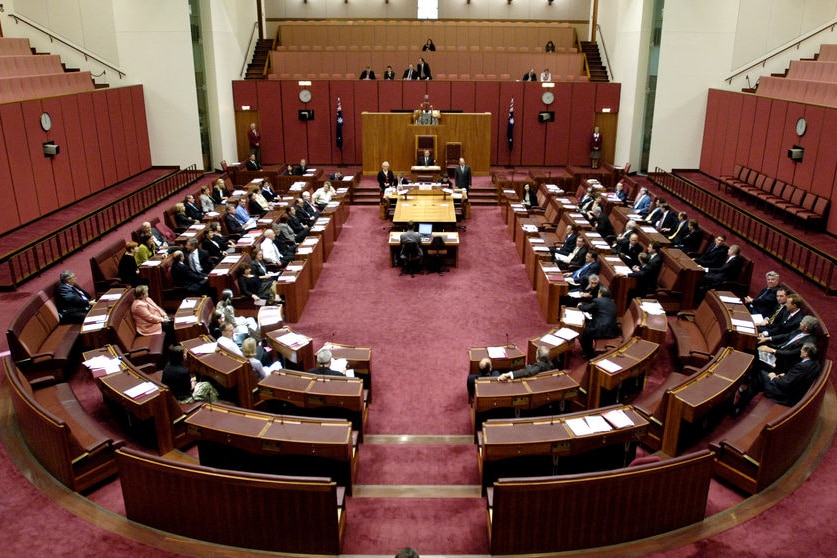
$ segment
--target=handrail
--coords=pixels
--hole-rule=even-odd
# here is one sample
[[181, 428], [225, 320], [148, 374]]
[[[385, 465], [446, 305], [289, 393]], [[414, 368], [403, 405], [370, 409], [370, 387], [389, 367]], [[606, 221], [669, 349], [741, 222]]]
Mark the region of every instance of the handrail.
[[837, 26], [837, 18], [803, 35], [784, 45], [779, 47], [757, 59], [756, 61], [746, 66], [735, 70], [724, 79], [730, 85], [732, 80], [741, 75], [758, 66], [765, 67], [767, 62], [788, 50], [794, 48], [798, 49], [804, 43], [825, 31], [834, 32], [835, 26]]
[[596, 24], [597, 32], [599, 39], [601, 42], [604, 53], [605, 61], [606, 65], [605, 70], [609, 75], [609, 80], [614, 81], [615, 77], [612, 71], [612, 67], [609, 61], [609, 57], [603, 33], [599, 24]]
[[[7, 14], [11, 18], [17, 23], [23, 23], [44, 34], [50, 39], [50, 42], [57, 41], [82, 54], [86, 60], [89, 58], [94, 60], [100, 64], [112, 69], [118, 74], [121, 80], [127, 73], [110, 63], [105, 61], [91, 52], [48, 30], [36, 23], [16, 14]], [[104, 75], [107, 71], [103, 71], [100, 75]]]
[[106, 206], [97, 208], [67, 224], [0, 257], [0, 290], [12, 290], [28, 279], [41, 273], [48, 267], [64, 259], [69, 255], [99, 239], [105, 234], [142, 213], [157, 203], [202, 177], [204, 173], [193, 164], [187, 168], [173, 172], [140, 189], [125, 195]]
[[255, 50], [258, 39], [256, 38], [254, 41], [254, 36], [256, 36], [258, 28], [258, 20], [253, 25], [250, 38], [248, 42], [247, 50], [243, 61], [242, 68], [240, 74], [240, 78], [245, 79], [247, 66], [252, 57]]

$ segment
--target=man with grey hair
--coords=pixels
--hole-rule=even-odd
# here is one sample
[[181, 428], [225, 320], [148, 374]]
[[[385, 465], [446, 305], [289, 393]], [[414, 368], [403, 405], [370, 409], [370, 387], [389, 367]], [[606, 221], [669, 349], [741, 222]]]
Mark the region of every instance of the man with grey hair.
[[[762, 343], [758, 348], [759, 353], [764, 353], [775, 356], [775, 363], [763, 366], [769, 366], [776, 370], [784, 370], [790, 368], [798, 360], [800, 348], [806, 343], [816, 343], [819, 327], [819, 321], [814, 317], [809, 315], [802, 318], [797, 331], [774, 335], [758, 341]], [[759, 355], [764, 363], [774, 362], [772, 358]]]
[[799, 350], [799, 361], [785, 369], [767, 370], [755, 370], [750, 372], [748, 383], [740, 387], [734, 399], [732, 413], [735, 417], [740, 414], [755, 394], [763, 390], [766, 397], [782, 405], [792, 406], [799, 402], [816, 380], [821, 370], [820, 362], [816, 359], [818, 351], [813, 343], [803, 343]]
[[763, 316], [768, 316], [773, 312], [777, 305], [776, 293], [779, 287], [780, 277], [778, 273], [774, 271], [768, 271], [765, 276], [766, 282], [766, 286], [754, 297], [747, 296], [744, 300], [751, 314], [759, 314]]
[[323, 348], [317, 353], [316, 360], [318, 366], [308, 370], [309, 373], [324, 375], [342, 376], [345, 375], [336, 370], [329, 368], [332, 360], [332, 352], [327, 348]]
[[55, 302], [60, 318], [61, 323], [82, 323], [91, 307], [94, 298], [82, 288], [76, 284], [76, 274], [68, 269], [59, 274], [59, 284], [56, 290]]
[[536, 353], [536, 362], [532, 363], [521, 369], [507, 372], [500, 375], [498, 379], [502, 381], [507, 381], [532, 376], [555, 368], [550, 358], [549, 348], [545, 346], [539, 346]]

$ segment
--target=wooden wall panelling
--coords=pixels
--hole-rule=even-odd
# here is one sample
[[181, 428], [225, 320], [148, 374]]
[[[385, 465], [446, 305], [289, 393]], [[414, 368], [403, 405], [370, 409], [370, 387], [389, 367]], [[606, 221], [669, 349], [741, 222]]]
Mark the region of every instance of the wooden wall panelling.
[[89, 177], [89, 193], [98, 192], [105, 186], [105, 180], [102, 158], [99, 149], [99, 134], [96, 122], [96, 112], [94, 104], [93, 94], [84, 94], [77, 97], [83, 145]]
[[475, 103], [475, 93], [476, 89], [473, 81], [451, 81], [451, 107], [464, 112], [476, 112]]
[[780, 174], [780, 165], [779, 156], [786, 158], [786, 149], [782, 150], [783, 144], [784, 122], [789, 102], [774, 99], [771, 105], [764, 151], [764, 159], [760, 170], [766, 174], [786, 181], [787, 182], [792, 182], [792, 176], [788, 173], [784, 173], [784, 178]]
[[135, 128], [136, 130], [138, 151], [140, 155], [140, 169], [147, 169], [151, 167], [152, 163], [150, 147], [150, 140], [148, 132], [147, 119], [144, 100], [144, 90], [142, 85], [131, 87], [133, 101]]
[[[29, 159], [30, 171], [34, 180], [35, 195], [37, 199], [37, 218], [58, 209], [58, 202], [51, 158], [44, 156], [42, 144], [50, 138], [49, 133], [43, 131], [39, 125], [40, 117], [43, 111], [41, 99], [21, 102], [21, 108], [23, 117], [24, 131], [20, 138], [25, 138], [24, 144], [29, 149]], [[15, 186], [19, 187], [16, 181]]]
[[105, 90], [100, 90], [91, 93], [91, 97], [95, 113], [95, 126], [97, 131], [98, 143], [98, 149], [101, 161], [103, 176], [103, 182], [100, 187], [93, 190], [95, 192], [99, 191], [108, 185], [115, 183], [117, 180], [117, 173], [113, 161], [115, 155], [114, 146], [111, 136], [112, 131], [109, 118], [104, 115], [109, 115], [108, 100], [107, 96], [104, 94]]
[[338, 164], [351, 163], [359, 159], [359, 153], [357, 149], [360, 137], [360, 116], [355, 109], [354, 87], [352, 82], [340, 81], [332, 81], [329, 88], [330, 100], [330, 110], [332, 125], [336, 127], [336, 119], [337, 99], [341, 99], [344, 122], [343, 127], [343, 145], [342, 150], [336, 148], [335, 137], [331, 140], [332, 161]]
[[68, 189], [75, 199], [80, 199], [90, 194], [90, 182], [79, 111], [78, 94], [59, 97], [62, 108], [62, 118], [61, 125], [65, 137], [66, 149], [62, 145], [62, 152], [65, 152], [69, 163], [70, 173], [66, 176], [69, 181]]
[[[301, 109], [309, 109], [308, 105], [299, 100], [298, 93], [301, 88], [295, 81], [284, 81], [279, 83], [281, 88], [280, 102], [281, 112], [284, 116], [281, 132], [284, 140], [285, 161], [297, 162], [302, 158], [306, 158], [309, 162], [313, 162], [308, 153], [308, 139], [306, 123], [299, 120], [297, 111]], [[263, 115], [260, 109], [260, 116], [269, 122], [273, 120]], [[313, 83], [312, 85], [312, 99], [313, 97]], [[264, 104], [260, 102], [260, 107]]]
[[131, 92], [128, 88], [120, 88], [113, 90], [119, 92], [120, 101], [122, 112], [122, 126], [121, 130], [125, 141], [125, 155], [127, 162], [127, 176], [133, 176], [137, 174], [141, 171], [140, 160], [138, 149], [137, 134], [134, 112], [133, 100]]
[[[6, 138], [14, 138], [15, 136], [8, 132], [6, 128], [6, 112], [11, 110], [11, 105], [0, 105], [0, 156], [0, 184], [8, 202], [13, 204], [10, 209], [4, 213], [4, 219], [0, 220], [0, 233], [6, 232], [16, 227], [20, 224], [20, 218], [18, 214], [18, 203], [15, 189], [13, 186], [13, 177], [10, 166], [13, 160], [12, 153], [13, 149], [10, 151], [8, 147]], [[14, 162], [19, 166], [18, 161]]]
[[53, 123], [52, 129], [46, 134], [48, 141], [54, 141], [60, 148], [60, 154], [49, 159], [49, 163], [52, 173], [52, 181], [55, 187], [55, 191], [57, 207], [61, 207], [73, 203], [78, 199], [73, 187], [73, 177], [71, 165], [71, 153], [73, 146], [68, 141], [66, 131], [69, 115], [65, 114], [63, 99], [75, 97], [73, 95], [42, 99], [42, 111], [48, 112], [51, 116]]
[[[26, 138], [26, 129], [22, 107], [20, 103], [12, 103], [8, 104], [0, 104], [0, 122], [2, 122], [4, 135], [6, 139], [6, 153], [11, 172], [11, 185], [17, 204], [18, 219], [21, 224], [39, 217], [38, 202], [35, 191], [36, 184], [31, 161], [31, 156], [26, 142], [19, 141], [20, 138]], [[33, 125], [37, 126], [37, 119]]]
[[435, 80], [427, 82], [427, 93], [429, 96], [429, 100], [435, 109], [440, 110], [448, 110], [453, 108], [451, 101], [451, 82], [445, 81], [436, 81]]
[[[829, 158], [824, 151], [816, 149], [820, 144], [822, 129], [821, 124], [825, 117], [827, 111], [826, 107], [810, 106], [799, 104], [793, 104], [793, 120], [788, 125], [794, 134], [793, 139], [795, 143], [803, 146], [806, 150], [805, 156], [802, 163], [797, 165], [794, 175], [798, 182], [806, 185], [806, 189], [818, 194], [827, 196], [831, 196], [831, 187], [823, 188], [833, 183], [833, 167], [831, 172], [827, 172]], [[795, 133], [796, 121], [801, 117], [805, 117], [809, 123], [807, 133], [800, 138]], [[827, 174], [832, 180], [825, 182], [822, 178]]]
[[380, 110], [381, 103], [378, 90], [375, 86], [371, 87], [369, 83], [359, 82], [352, 82], [353, 87], [354, 107], [354, 115], [353, 119], [354, 131], [356, 140], [355, 149], [356, 163], [362, 163], [363, 145], [362, 112], [376, 112]]
[[[704, 126], [702, 142], [702, 146], [712, 145], [717, 131], [717, 107], [722, 101], [723, 92], [710, 89], [707, 96], [707, 106], [704, 118]], [[710, 150], [702, 148], [700, 156], [700, 168], [715, 175], [726, 174], [721, 172], [718, 162], [713, 159]]]
[[[589, 140], [593, 132], [594, 123], [595, 83], [574, 83], [568, 84], [571, 88], [571, 104], [570, 137], [574, 139], [570, 144], [570, 152], [569, 165], [589, 166], [590, 162], [589, 154], [590, 150]], [[576, 138], [583, 138], [583, 141], [575, 141]]]
[[[497, 138], [496, 164], [503, 165], [516, 165], [521, 164], [521, 157], [523, 146], [522, 124], [524, 111], [523, 98], [524, 82], [500, 82], [497, 98], [498, 105], [494, 113], [496, 124], [494, 132]], [[515, 109], [514, 114], [515, 124], [513, 134], [514, 141], [513, 150], [509, 151], [507, 137], [509, 107], [511, 99], [515, 99]]]
[[521, 134], [521, 143], [520, 147], [521, 163], [525, 165], [542, 166], [545, 160], [546, 144], [546, 128], [553, 123], [540, 123], [538, 116], [540, 111], [548, 110], [541, 100], [541, 95], [544, 90], [539, 83], [523, 83], [521, 102], [519, 108], [516, 98], [515, 109], [515, 116], [516, 122], [515, 133], [519, 125], [521, 130], [526, 130], [526, 134]]
[[761, 169], [764, 164], [764, 155], [766, 147], [766, 142], [771, 109], [771, 103], [769, 99], [759, 97], [757, 101], [756, 112], [753, 129], [751, 132], [750, 152], [747, 166], [754, 169]]
[[741, 116], [738, 129], [729, 130], [729, 133], [736, 135], [737, 143], [736, 141], [735, 159], [730, 167], [728, 173], [725, 169], [721, 174], [730, 175], [734, 172], [735, 165], [747, 161], [750, 147], [750, 136], [754, 127], [758, 99], [754, 96], [749, 96], [741, 95], [742, 101]]
[[811, 173], [800, 172], [804, 167], [812, 168], [816, 163], [816, 153], [808, 153], [809, 157], [805, 157], [802, 162], [795, 162], [787, 157], [787, 150], [801, 143], [801, 139], [796, 134], [796, 122], [804, 113], [804, 105], [796, 102], [788, 102], [782, 125], [780, 152], [778, 163], [778, 171], [776, 177], [799, 188], [810, 191], [811, 187], [810, 177]]
[[[320, 165], [327, 162], [331, 162], [331, 146], [334, 142], [334, 116], [336, 112], [336, 104], [331, 107], [329, 92], [329, 81], [314, 81], [311, 86], [312, 100], [306, 104], [301, 103], [296, 95], [292, 101], [298, 104], [300, 109], [314, 110], [314, 120], [305, 122], [296, 120], [304, 129], [307, 142], [307, 161]], [[290, 97], [283, 97], [290, 101]], [[286, 116], [290, 116], [288, 112], [285, 112]]]
[[571, 139], [570, 132], [571, 115], [569, 110], [572, 100], [572, 85], [567, 83], [557, 83], [553, 90], [556, 99], [548, 109], [555, 113], [555, 121], [546, 125], [546, 139], [548, 146], [545, 155], [545, 164], [564, 166], [568, 164]]
[[[506, 105], [505, 110], [506, 114], [500, 114], [499, 110], [500, 102], [498, 92], [498, 83], [475, 82], [475, 113], [492, 113], [492, 118], [489, 147], [492, 161], [498, 161], [497, 157], [498, 143], [498, 129], [499, 123], [502, 119], [503, 129], [505, 134], [505, 130], [508, 105], [508, 99], [505, 100]], [[463, 145], [463, 156], [467, 161], [470, 157], [469, 146]], [[505, 135], [503, 137], [503, 146], [505, 149]]]
[[726, 147], [726, 140], [730, 131], [736, 128], [730, 126], [730, 116], [732, 101], [731, 98], [718, 106], [716, 116], [719, 127], [718, 129], [723, 131], [717, 136], [712, 148], [712, 152], [711, 156], [713, 160], [719, 161], [723, 167], [724, 161], [724, 154]]
[[[255, 101], [250, 106], [258, 111], [261, 127], [260, 132], [262, 136], [261, 153], [263, 164], [277, 164], [295, 161], [285, 150], [286, 143], [285, 120], [285, 114], [289, 118], [296, 118], [296, 110], [293, 114], [283, 111], [282, 98], [283, 92], [282, 83], [290, 83], [295, 89], [299, 88], [295, 82], [285, 82], [257, 81]], [[298, 102], [297, 91], [292, 89], [294, 97]], [[246, 103], [236, 102], [239, 107]], [[286, 141], [292, 141], [289, 136]]]
[[[816, 149], [816, 166], [813, 170], [814, 175], [812, 185], [812, 191], [816, 194], [829, 197], [833, 200], [837, 198], [837, 140], [833, 132], [837, 127], [837, 111], [833, 108], [808, 106], [805, 111], [808, 119], [807, 131], [800, 144], [806, 147], [806, 157], [812, 154], [809, 150]], [[832, 218], [837, 215], [837, 211], [832, 210], [829, 214]], [[837, 231], [835, 226], [831, 231]]]

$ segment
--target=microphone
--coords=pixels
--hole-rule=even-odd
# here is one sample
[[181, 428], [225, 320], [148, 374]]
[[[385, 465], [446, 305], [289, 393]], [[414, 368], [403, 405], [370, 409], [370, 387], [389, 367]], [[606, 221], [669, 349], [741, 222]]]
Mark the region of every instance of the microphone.
[[506, 337], [506, 345], [507, 347], [511, 346], [509, 342], [509, 335], [507, 331], [505, 335]]
[[750, 83], [749, 75], [746, 75], [745, 78], [747, 82], [748, 86], [748, 89], [752, 89], [752, 87]]

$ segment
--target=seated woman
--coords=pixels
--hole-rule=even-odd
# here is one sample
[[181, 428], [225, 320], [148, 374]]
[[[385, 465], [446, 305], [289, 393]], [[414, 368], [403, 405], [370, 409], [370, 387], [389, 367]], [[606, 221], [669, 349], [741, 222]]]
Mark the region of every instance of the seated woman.
[[523, 188], [522, 204], [528, 209], [538, 208], [539, 204], [535, 190], [531, 188], [530, 184], [526, 183]]
[[208, 325], [208, 329], [210, 334], [213, 338], [217, 340], [221, 335], [221, 329], [224, 322], [224, 317], [222, 313], [216, 309], [213, 312]]
[[225, 203], [226, 199], [229, 195], [229, 192], [227, 191], [224, 179], [220, 178], [213, 183], [213, 188], [211, 196], [213, 200], [216, 204], [220, 204]]
[[205, 213], [214, 212], [216, 203], [215, 202], [211, 195], [209, 186], [205, 185], [201, 186], [199, 200], [201, 210]]
[[216, 307], [224, 316], [224, 321], [233, 324], [234, 328], [234, 340], [239, 346], [246, 337], [256, 337], [261, 338], [259, 328], [254, 318], [250, 317], [236, 316], [232, 301], [233, 293], [231, 289], [224, 289], [221, 294], [221, 299]]
[[152, 236], [146, 233], [142, 233], [140, 236], [140, 243], [138, 246], [134, 255], [137, 266], [150, 259], [156, 254], [156, 244]]
[[272, 276], [266, 276], [261, 277], [254, 275], [252, 266], [243, 266], [238, 277], [238, 282], [239, 288], [243, 296], [251, 297], [256, 305], [261, 301], [265, 300], [268, 305], [274, 304], [276, 297], [276, 281], [272, 279]]
[[190, 217], [186, 213], [185, 204], [181, 202], [175, 204], [174, 209], [174, 219], [176, 228], [186, 229], [196, 222]]
[[126, 250], [119, 262], [118, 270], [120, 281], [125, 284], [135, 287], [141, 284], [148, 284], [145, 280], [140, 277], [136, 257], [138, 243], [130, 241], [126, 243]]
[[172, 318], [148, 296], [148, 285], [139, 285], [134, 290], [135, 298], [131, 306], [131, 313], [135, 323], [138, 335], [147, 336], [156, 335], [160, 333], [165, 333], [166, 345], [175, 342], [175, 336]]
[[265, 363], [263, 349], [259, 346], [257, 340], [251, 337], [247, 337], [242, 343], [241, 349], [244, 357], [249, 360], [253, 371], [257, 374], [259, 380], [266, 378], [272, 371], [283, 368], [281, 359], [271, 363]]

